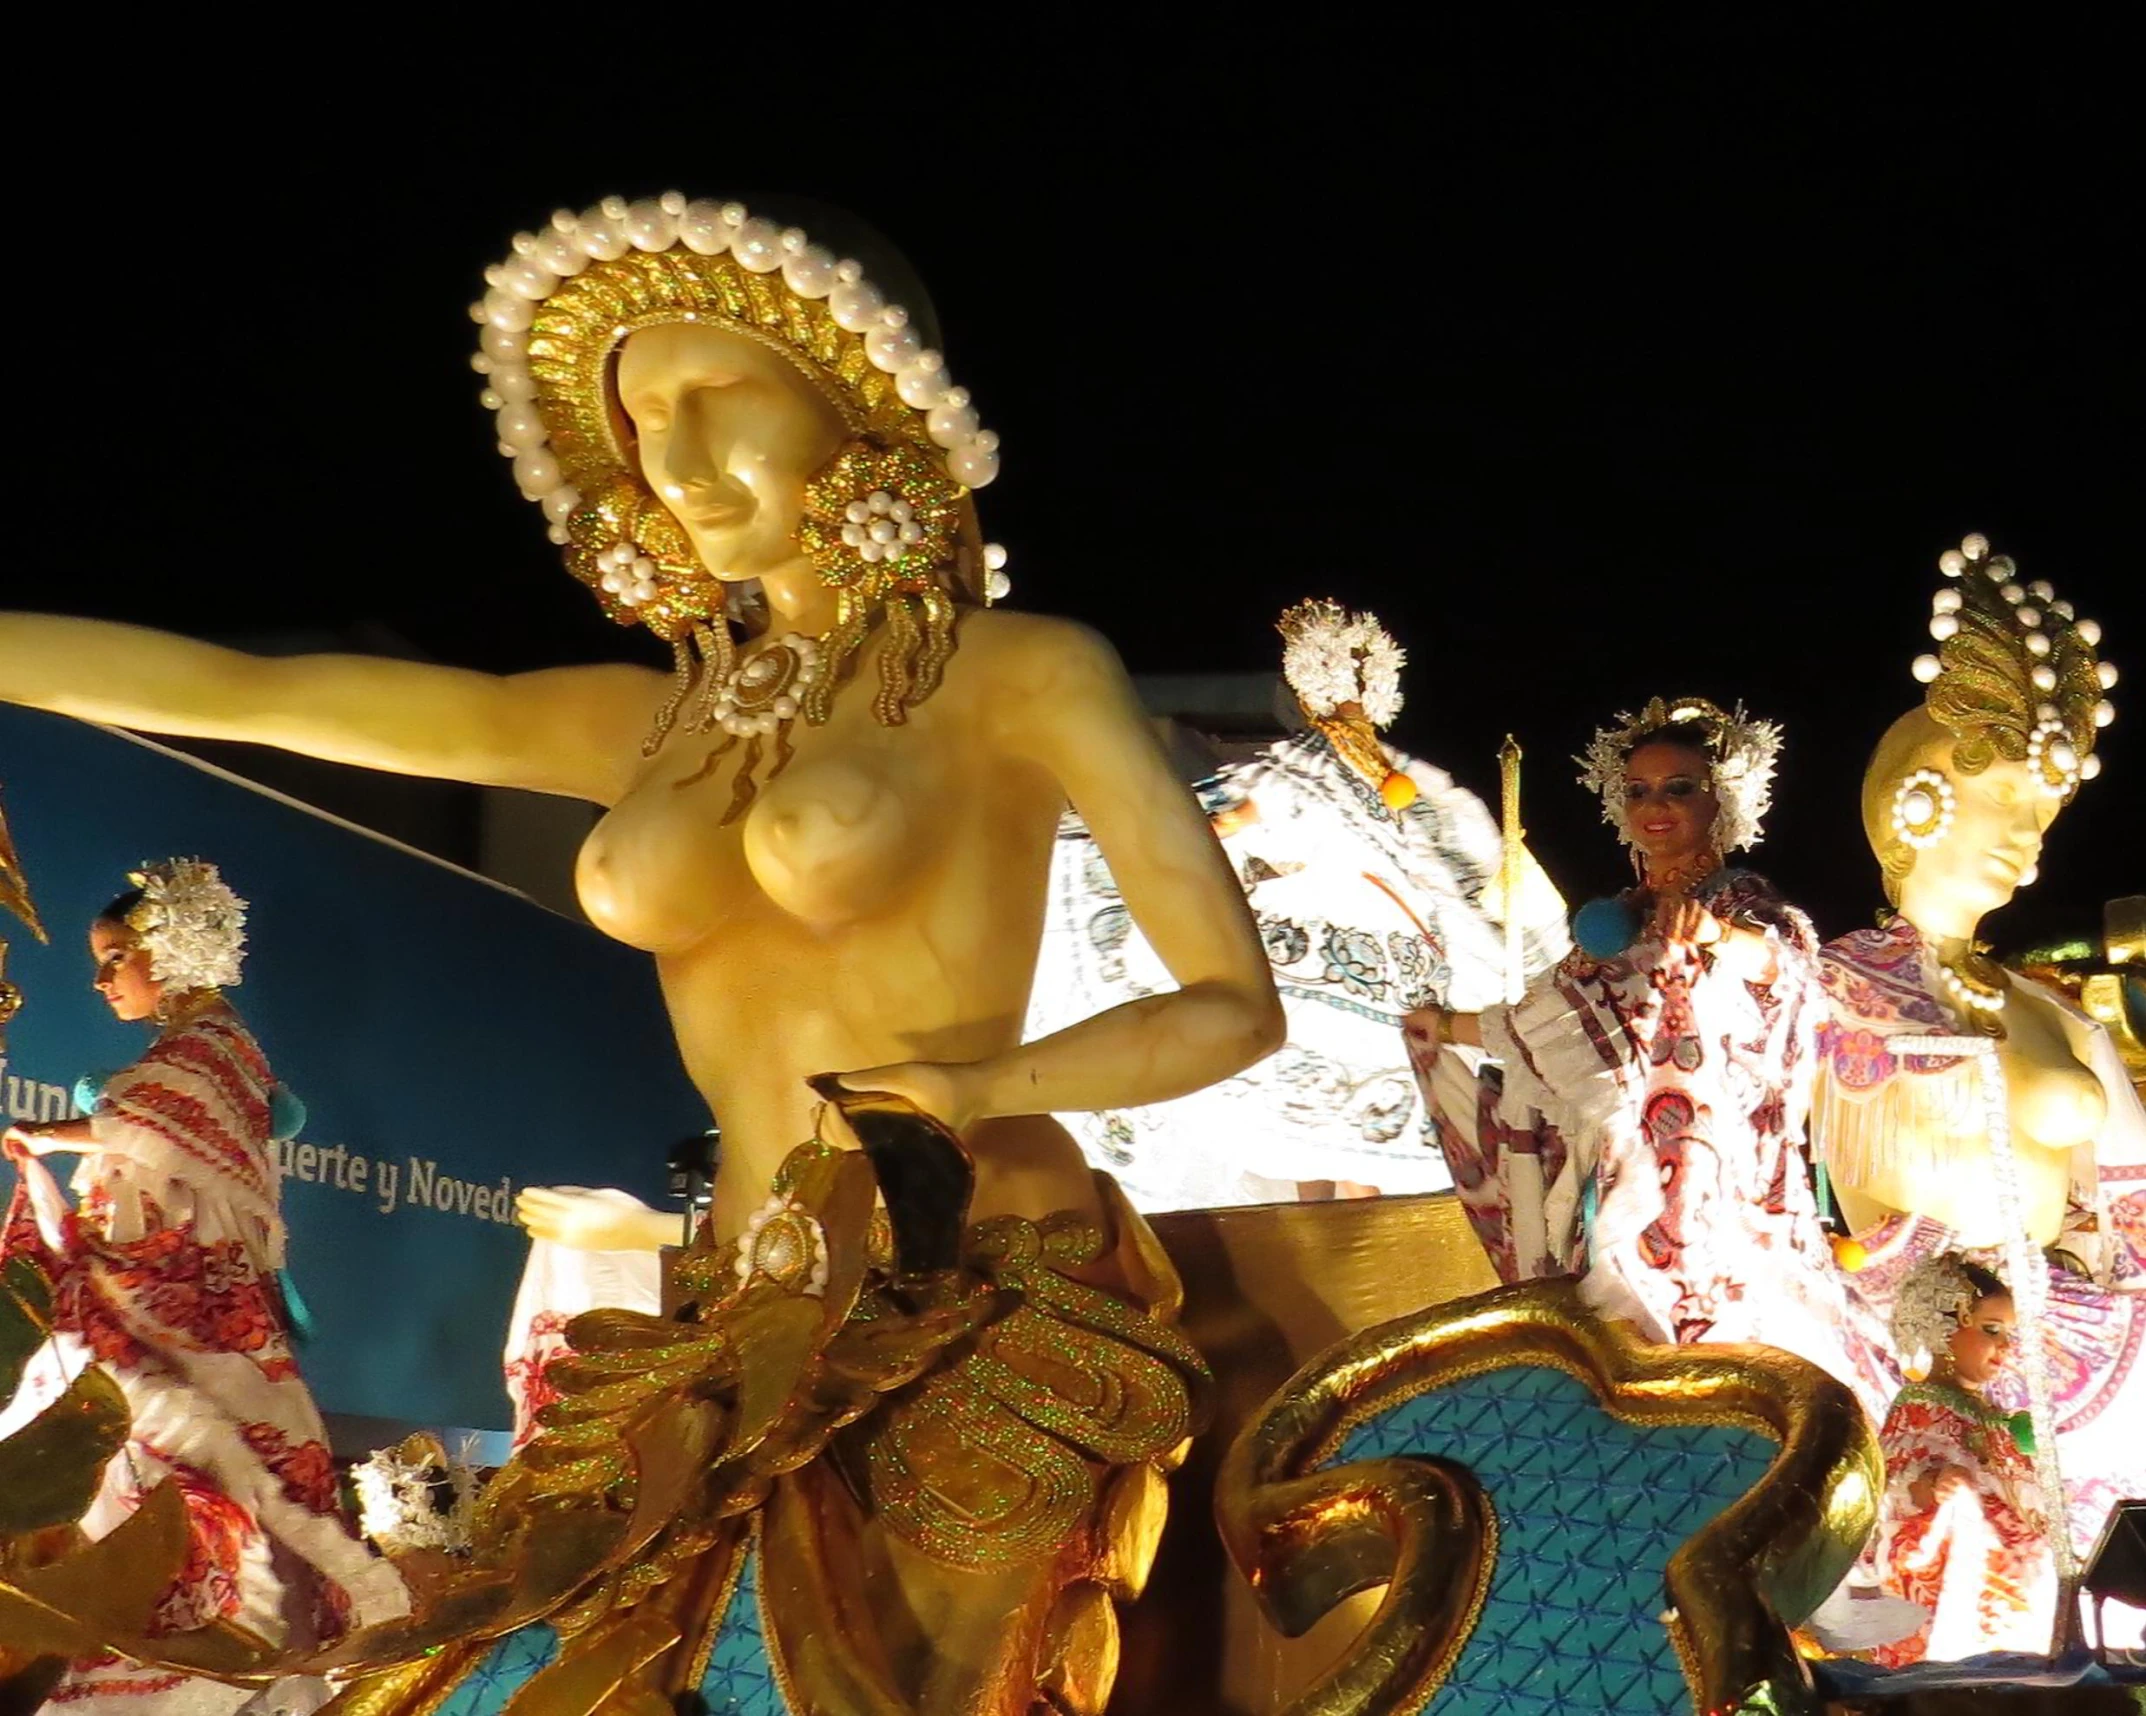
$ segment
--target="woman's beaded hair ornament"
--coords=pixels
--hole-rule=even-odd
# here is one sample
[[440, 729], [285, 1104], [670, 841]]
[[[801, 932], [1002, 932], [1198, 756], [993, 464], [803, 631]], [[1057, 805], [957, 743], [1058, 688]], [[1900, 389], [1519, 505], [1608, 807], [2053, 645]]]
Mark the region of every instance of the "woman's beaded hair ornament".
[[1740, 703], [1732, 714], [1705, 699], [1689, 697], [1667, 700], [1656, 697], [1636, 716], [1619, 711], [1615, 725], [1597, 730], [1585, 754], [1573, 759], [1581, 765], [1580, 783], [1600, 795], [1604, 818], [1628, 846], [1634, 844], [1625, 792], [1625, 766], [1632, 752], [1654, 735], [1673, 728], [1697, 728], [1711, 766], [1709, 784], [1720, 807], [1711, 832], [1716, 851], [1722, 855], [1757, 844], [1761, 836], [1761, 822], [1769, 807], [1782, 734], [1778, 724], [1748, 717]]
[[[2107, 693], [2119, 677], [2114, 664], [2097, 659], [2102, 630], [2092, 619], [2080, 619], [2046, 580], [2021, 584], [2011, 558], [1992, 554], [1987, 538], [1975, 533], [1938, 558], [1945, 582], [1933, 593], [1929, 631], [1939, 648], [1913, 660], [1912, 676], [1926, 687], [1922, 711], [1953, 739], [1949, 759], [1958, 776], [1978, 775], [1999, 759], [2026, 763], [2040, 792], [2067, 802], [2082, 781], [2094, 779], [2102, 765], [2092, 753], [2098, 732], [2115, 718]], [[1920, 853], [1944, 839], [1956, 815], [1956, 789], [1944, 773], [1924, 764], [1872, 785], [1887, 794], [1878, 847], [1888, 896], [1898, 901], [1899, 886]]]
[[232, 987], [241, 982], [247, 906], [224, 881], [215, 866], [197, 859], [174, 858], [145, 865], [128, 878], [142, 896], [127, 912], [125, 922], [149, 957], [151, 977], [183, 994]]
[[1913, 1267], [1903, 1279], [1889, 1320], [1896, 1347], [1910, 1376], [1928, 1376], [1939, 1353], [1945, 1351], [1953, 1333], [1966, 1323], [1978, 1301], [2006, 1290], [2001, 1279], [1947, 1251], [1931, 1257]]
[[899, 305], [889, 304], [859, 265], [733, 203], [690, 201], [676, 192], [636, 202], [611, 197], [580, 213], [560, 210], [542, 232], [516, 234], [509, 258], [487, 270], [488, 293], [470, 312], [484, 330], [473, 365], [488, 381], [482, 397], [524, 497], [541, 506], [572, 573], [595, 591], [613, 621], [643, 625], [673, 645], [679, 682], [647, 744], [652, 752], [679, 718], [700, 652], [703, 692], [685, 721], [690, 732], [725, 724], [716, 703], [735, 679], [734, 594], [700, 565], [685, 532], [643, 481], [614, 382], [617, 353], [630, 333], [659, 324], [700, 323], [755, 339], [787, 359], [842, 416], [849, 439], [808, 485], [800, 546], [839, 598], [837, 625], [819, 645], [819, 672], [800, 678], [795, 702], [807, 723], [823, 724], [845, 670], [878, 619], [890, 625], [875, 716], [892, 726], [934, 690], [952, 649], [958, 602], [994, 601], [1004, 594], [1003, 551], [978, 541], [970, 495], [998, 475], [998, 442]]
[[1395, 769], [1377, 734], [1397, 718], [1403, 705], [1399, 677], [1407, 655], [1373, 614], [1350, 612], [1330, 599], [1309, 599], [1284, 611], [1276, 625], [1284, 640], [1283, 675], [1307, 720], [1364, 779], [1376, 788], [1389, 810], [1402, 811], [1416, 800], [1418, 788], [1411, 777]]
[[1311, 598], [1285, 611], [1276, 625], [1285, 641], [1283, 668], [1287, 682], [1309, 719], [1331, 718], [1347, 704], [1356, 704], [1373, 727], [1384, 729], [1398, 717], [1401, 709], [1400, 672], [1406, 661], [1405, 653], [1373, 615], [1349, 612], [1332, 600]]

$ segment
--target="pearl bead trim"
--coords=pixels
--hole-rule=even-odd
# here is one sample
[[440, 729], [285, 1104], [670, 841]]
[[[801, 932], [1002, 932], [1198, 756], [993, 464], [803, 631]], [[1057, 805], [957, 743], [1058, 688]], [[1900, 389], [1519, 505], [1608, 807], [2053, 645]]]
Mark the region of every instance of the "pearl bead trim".
[[1890, 814], [1893, 830], [1906, 844], [1919, 850], [1935, 846], [1949, 829], [1956, 812], [1956, 792], [1947, 777], [1928, 767], [1915, 769], [1903, 779], [1895, 792]]
[[1996, 1015], [2004, 1010], [2007, 998], [2002, 989], [1987, 990], [1974, 986], [1950, 965], [1939, 964], [1938, 971], [1948, 999], [1958, 1008], [1974, 1013]]
[[[586, 498], [568, 480], [538, 404], [538, 383], [529, 366], [529, 333], [546, 301], [591, 265], [615, 261], [636, 251], [653, 255], [682, 250], [704, 258], [726, 254], [749, 273], [775, 277], [796, 298], [822, 302], [839, 328], [862, 336], [864, 360], [891, 379], [898, 400], [920, 419], [920, 440], [939, 449], [948, 477], [970, 491], [987, 486], [1000, 473], [999, 436], [982, 426], [967, 390], [954, 385], [940, 352], [924, 347], [906, 308], [889, 302], [854, 259], [840, 259], [796, 228], [782, 228], [735, 202], [691, 201], [673, 190], [653, 199], [606, 198], [579, 213], [560, 209], [543, 232], [516, 234], [508, 258], [486, 270], [487, 292], [469, 311], [484, 332], [471, 366], [487, 380], [479, 401], [493, 414], [498, 446], [525, 497], [543, 508], [551, 541], [566, 547], [569, 523]], [[643, 609], [662, 595], [660, 566], [632, 542], [623, 540], [600, 553], [603, 592], [627, 610]], [[1002, 547], [987, 551], [986, 600], [995, 602], [1009, 592]], [[824, 393], [839, 394], [832, 377], [817, 374], [807, 354], [780, 347]], [[685, 310], [674, 320], [697, 321], [701, 313]], [[744, 331], [779, 346], [763, 329]], [[616, 340], [632, 330], [623, 324], [610, 330]]]
[[[1973, 533], [1939, 556], [1939, 570], [1947, 580], [1965, 580], [1971, 570], [1979, 571], [2010, 610], [2025, 683], [2041, 701], [2027, 743], [2027, 756], [2039, 789], [2053, 797], [2067, 798], [2082, 781], [2097, 778], [2102, 763], [2072, 732], [2064, 710], [2086, 714], [2095, 730], [2112, 724], [2116, 709], [2105, 696], [2086, 708], [2080, 682], [2075, 676], [2060, 687], [2058, 644], [2065, 626], [2087, 654], [2095, 680], [2104, 691], [2112, 689], [2120, 676], [2113, 662], [2092, 660], [2102, 638], [2102, 628], [2091, 618], [2075, 619], [2073, 605], [2058, 598], [2048, 581], [2017, 582], [2015, 565], [2009, 557], [1991, 554], [1987, 537]], [[1978, 647], [1986, 651], [1992, 642], [1987, 598], [1970, 603], [1957, 582], [1934, 592], [1928, 630], [1942, 650], [1963, 632], [1963, 611], [1975, 607]], [[1943, 653], [1924, 653], [1910, 663], [1913, 678], [1932, 687], [1949, 670]], [[1895, 800], [1895, 827], [1899, 830], [1901, 805]], [[2046, 699], [2062, 696], [2064, 707]], [[2076, 676], [2077, 665], [2064, 668]], [[2069, 658], [2078, 664], [2078, 649]]]

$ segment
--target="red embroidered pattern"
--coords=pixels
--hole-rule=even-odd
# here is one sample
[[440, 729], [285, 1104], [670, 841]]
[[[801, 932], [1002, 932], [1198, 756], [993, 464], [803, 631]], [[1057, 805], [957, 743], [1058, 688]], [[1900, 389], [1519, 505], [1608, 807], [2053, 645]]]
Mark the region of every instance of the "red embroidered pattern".
[[259, 1527], [246, 1509], [218, 1488], [208, 1475], [187, 1464], [156, 1453], [170, 1469], [169, 1480], [180, 1490], [188, 1524], [189, 1558], [158, 1603], [148, 1628], [151, 1636], [192, 1630], [238, 1613], [241, 1606], [240, 1578], [246, 1549], [260, 1537]]
[[[1885, 1589], [1943, 1618], [1948, 1636], [1941, 1641], [1947, 1658], [1997, 1649], [2045, 1650], [2048, 1641], [2050, 1553], [2043, 1522], [2036, 1507], [2033, 1469], [2007, 1431], [1933, 1386], [1910, 1385], [1893, 1404], [1880, 1437], [1888, 1478], [1879, 1563]], [[1923, 1660], [1931, 1645], [1935, 1619], [1911, 1638], [1881, 1647], [1874, 1655], [1883, 1666], [1897, 1667]], [[1920, 1508], [1908, 1493], [1919, 1481], [1939, 1487], [1934, 1505]], [[1961, 1613], [1961, 1593], [1968, 1596], [1967, 1613]], [[1950, 1589], [1953, 1604], [1941, 1606]]]
[[516, 1408], [516, 1432], [513, 1444], [518, 1448], [534, 1436], [538, 1429], [537, 1414], [561, 1397], [546, 1375], [550, 1364], [570, 1354], [563, 1332], [571, 1318], [564, 1313], [546, 1310], [532, 1316], [522, 1349], [505, 1364], [505, 1387]]
[[[354, 1535], [338, 1555], [329, 1538], [311, 1537], [303, 1554], [278, 1541], [282, 1507], [257, 1515], [239, 1498], [279, 1487], [289, 1505], [331, 1522], [339, 1516], [336, 1478], [317, 1411], [298, 1378], [263, 1230], [274, 1225], [278, 1189], [269, 1155], [269, 1069], [242, 1024], [204, 1019], [163, 1037], [140, 1062], [110, 1080], [98, 1114], [109, 1123], [111, 1150], [86, 1159], [86, 1189], [48, 1246], [33, 1208], [50, 1220], [61, 1193], [41, 1162], [29, 1162], [0, 1232], [0, 1255], [32, 1257], [52, 1280], [55, 1327], [82, 1344], [126, 1393], [136, 1424], [125, 1466], [113, 1463], [115, 1488], [153, 1482], [167, 1469], [185, 1504], [188, 1560], [155, 1609], [152, 1626], [168, 1633], [294, 1604], [314, 1610], [324, 1639], [347, 1629], [352, 1605], [342, 1584], [375, 1564]], [[102, 1696], [139, 1697], [150, 1706], [191, 1679], [142, 1671], [132, 1664], [79, 1662], [52, 1700], [75, 1707]], [[135, 1238], [112, 1237], [119, 1212], [125, 1213]], [[153, 1445], [152, 1434], [174, 1443], [184, 1460]]]
[[266, 1285], [237, 1241], [205, 1243], [193, 1239], [190, 1226], [162, 1229], [135, 1242], [106, 1246], [115, 1283], [161, 1325], [184, 1336], [199, 1350], [282, 1358], [283, 1329]]
[[[269, 1200], [274, 1195], [267, 1153], [269, 1071], [257, 1045], [241, 1027], [226, 1021], [204, 1020], [185, 1030], [160, 1039], [138, 1063], [109, 1080], [99, 1108], [136, 1123], [204, 1166], [233, 1179], [252, 1197]], [[159, 1072], [181, 1072], [212, 1087], [214, 1103], [159, 1079]]]
[[315, 1512], [331, 1512], [336, 1504], [337, 1480], [329, 1449], [319, 1441], [305, 1440], [294, 1443], [273, 1425], [252, 1422], [241, 1427], [241, 1434], [282, 1484], [286, 1498]]

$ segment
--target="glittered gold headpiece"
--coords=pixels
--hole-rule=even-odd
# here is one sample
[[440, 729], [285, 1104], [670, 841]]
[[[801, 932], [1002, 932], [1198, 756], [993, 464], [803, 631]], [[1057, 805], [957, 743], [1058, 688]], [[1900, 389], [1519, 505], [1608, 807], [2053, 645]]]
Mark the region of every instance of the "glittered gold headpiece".
[[2075, 618], [2073, 608], [2044, 580], [2022, 585], [2010, 557], [1991, 554], [1987, 538], [1972, 534], [1939, 557], [1946, 583], [1933, 596], [1930, 631], [1940, 648], [1914, 660], [1913, 676], [1927, 686], [1924, 703], [1929, 715], [1956, 738], [1951, 760], [1961, 774], [1978, 774], [1998, 759], [2028, 763], [2043, 791], [2063, 798], [2100, 771], [2092, 753], [2098, 730], [2115, 718], [2106, 694], [2118, 679], [2114, 665], [2097, 659], [2101, 630], [2093, 620]]
[[[485, 329], [474, 365], [489, 380], [484, 397], [523, 495], [541, 505], [572, 572], [596, 592], [611, 617], [676, 642], [725, 614], [725, 588], [698, 563], [686, 535], [641, 479], [611, 378], [617, 350], [631, 332], [660, 324], [702, 322], [751, 337], [786, 358], [841, 415], [858, 446], [910, 480], [912, 509], [942, 515], [998, 474], [997, 436], [981, 428], [966, 391], [953, 386], [939, 353], [924, 348], [904, 307], [888, 303], [858, 265], [744, 209], [671, 194], [635, 203], [612, 197], [581, 213], [557, 212], [544, 232], [517, 234], [510, 258], [486, 272], [490, 289], [471, 314]], [[945, 554], [944, 540], [877, 544], [844, 566], [853, 580], [889, 589], [921, 583], [923, 547]], [[835, 543], [853, 522], [864, 546], [867, 523], [838, 517], [824, 522]], [[994, 597], [998, 556], [988, 556], [975, 581]], [[830, 583], [830, 555], [813, 552]]]

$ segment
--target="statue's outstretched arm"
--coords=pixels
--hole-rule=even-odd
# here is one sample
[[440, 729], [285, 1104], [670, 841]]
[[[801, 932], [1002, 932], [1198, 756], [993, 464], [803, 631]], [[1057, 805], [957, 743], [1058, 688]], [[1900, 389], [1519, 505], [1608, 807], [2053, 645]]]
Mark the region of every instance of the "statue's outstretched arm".
[[167, 633], [118, 623], [47, 615], [0, 614], [0, 699], [89, 720], [159, 733], [260, 743], [362, 767], [615, 802], [640, 762], [639, 740], [665, 689], [663, 675], [626, 664], [557, 669], [510, 676], [364, 656], [327, 655], [263, 658]]

